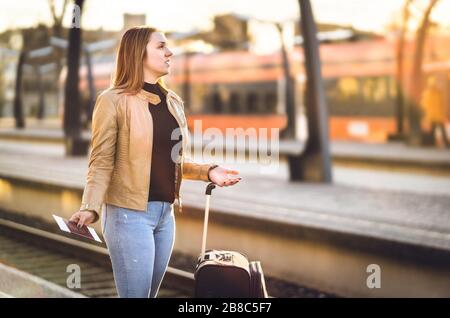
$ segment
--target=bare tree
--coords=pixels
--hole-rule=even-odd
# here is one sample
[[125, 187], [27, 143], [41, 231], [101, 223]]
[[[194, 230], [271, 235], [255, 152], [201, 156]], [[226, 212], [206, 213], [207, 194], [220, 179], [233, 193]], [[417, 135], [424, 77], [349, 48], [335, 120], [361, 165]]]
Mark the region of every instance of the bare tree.
[[[53, 36], [58, 38], [62, 38], [64, 37], [62, 24], [65, 13], [67, 8], [68, 0], [64, 0], [60, 14], [58, 15], [56, 11], [55, 4], [55, 0], [48, 0], [49, 7], [53, 20], [53, 27], [52, 25]], [[61, 71], [63, 66], [62, 64], [62, 60], [64, 52], [62, 48], [54, 46], [54, 48], [56, 63], [55, 77], [54, 86], [54, 90], [58, 90], [58, 82]]]
[[404, 85], [403, 81], [404, 73], [404, 47], [405, 39], [408, 29], [408, 24], [410, 16], [410, 7], [414, 0], [405, 0], [405, 2], [402, 11], [402, 19], [400, 27], [397, 45], [396, 50], [396, 90], [397, 94], [396, 107], [397, 115], [396, 113], [397, 125], [397, 136], [401, 138], [404, 134], [404, 98], [403, 89]]
[[419, 26], [416, 32], [415, 47], [411, 76], [412, 79], [410, 89], [411, 98], [409, 103], [409, 121], [410, 129], [409, 142], [416, 145], [421, 144], [420, 110], [419, 105], [423, 87], [423, 65], [425, 44], [430, 22], [430, 16], [433, 9], [440, 0], [430, 0], [424, 12]]
[[64, 0], [62, 9], [60, 14], [58, 15], [56, 12], [55, 4], [55, 0], [48, 0], [49, 8], [53, 18], [53, 35], [57, 37], [61, 38], [63, 34], [62, 33], [63, 28], [62, 27], [62, 21], [67, 7], [68, 1], [69, 0]]

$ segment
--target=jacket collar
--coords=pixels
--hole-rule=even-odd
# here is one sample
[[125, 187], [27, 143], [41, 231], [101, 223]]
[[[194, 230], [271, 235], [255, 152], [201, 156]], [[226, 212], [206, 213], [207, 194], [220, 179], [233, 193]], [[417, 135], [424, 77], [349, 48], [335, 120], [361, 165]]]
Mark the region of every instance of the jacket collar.
[[[186, 130], [187, 122], [184, 113], [184, 108], [182, 99], [174, 92], [169, 89], [164, 88], [160, 84], [160, 87], [165, 95], [166, 96], [168, 109], [179, 123], [180, 127], [184, 127]], [[156, 94], [141, 89], [136, 95], [139, 98], [151, 104], [156, 105], [161, 102], [160, 97]], [[187, 137], [184, 137], [183, 140], [187, 140]]]
[[138, 97], [154, 105], [156, 105], [160, 103], [161, 101], [160, 97], [156, 94], [146, 91], [143, 89], [141, 89], [137, 94]]
[[[141, 89], [137, 94], [138, 97], [154, 105], [158, 105], [161, 101], [160, 97], [156, 94], [147, 91], [143, 89]], [[172, 91], [169, 89], [164, 88], [163, 86], [159, 85], [165, 96], [170, 99], [173, 99], [181, 103], [182, 101], [180, 97]]]

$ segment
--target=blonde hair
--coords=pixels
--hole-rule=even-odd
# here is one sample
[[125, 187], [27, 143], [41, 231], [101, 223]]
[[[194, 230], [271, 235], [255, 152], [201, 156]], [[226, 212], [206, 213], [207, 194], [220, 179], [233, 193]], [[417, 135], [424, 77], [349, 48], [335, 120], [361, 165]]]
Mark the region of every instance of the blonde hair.
[[[144, 26], [139, 26], [128, 29], [121, 38], [120, 44], [116, 59], [116, 64], [115, 69], [112, 75], [111, 86], [114, 88], [121, 89], [123, 93], [137, 94], [141, 89], [144, 83], [143, 64], [146, 54], [146, 47], [153, 32], [161, 32], [155, 28]], [[164, 88], [165, 88], [163, 81], [160, 78], [157, 83]]]

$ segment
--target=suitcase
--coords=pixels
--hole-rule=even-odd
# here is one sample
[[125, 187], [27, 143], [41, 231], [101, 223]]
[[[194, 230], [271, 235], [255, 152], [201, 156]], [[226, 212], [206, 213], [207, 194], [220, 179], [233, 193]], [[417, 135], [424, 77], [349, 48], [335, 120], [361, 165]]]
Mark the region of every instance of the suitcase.
[[210, 199], [212, 191], [216, 186], [212, 183], [208, 183], [206, 190], [206, 202], [201, 253], [198, 259], [194, 275], [195, 279], [195, 297], [202, 298], [268, 298], [264, 276], [260, 262], [258, 261], [249, 262], [246, 256], [236, 251], [217, 250], [211, 249], [205, 251], [207, 234]]

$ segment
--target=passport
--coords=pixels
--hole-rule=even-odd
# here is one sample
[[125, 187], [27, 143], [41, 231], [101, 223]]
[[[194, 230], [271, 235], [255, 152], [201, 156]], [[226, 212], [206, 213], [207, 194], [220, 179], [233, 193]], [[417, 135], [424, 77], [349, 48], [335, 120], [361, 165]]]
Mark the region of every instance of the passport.
[[78, 229], [77, 223], [68, 220], [54, 214], [53, 213], [53, 217], [61, 230], [65, 232], [84, 237], [102, 243], [94, 228], [83, 225], [83, 227], [79, 228]]

